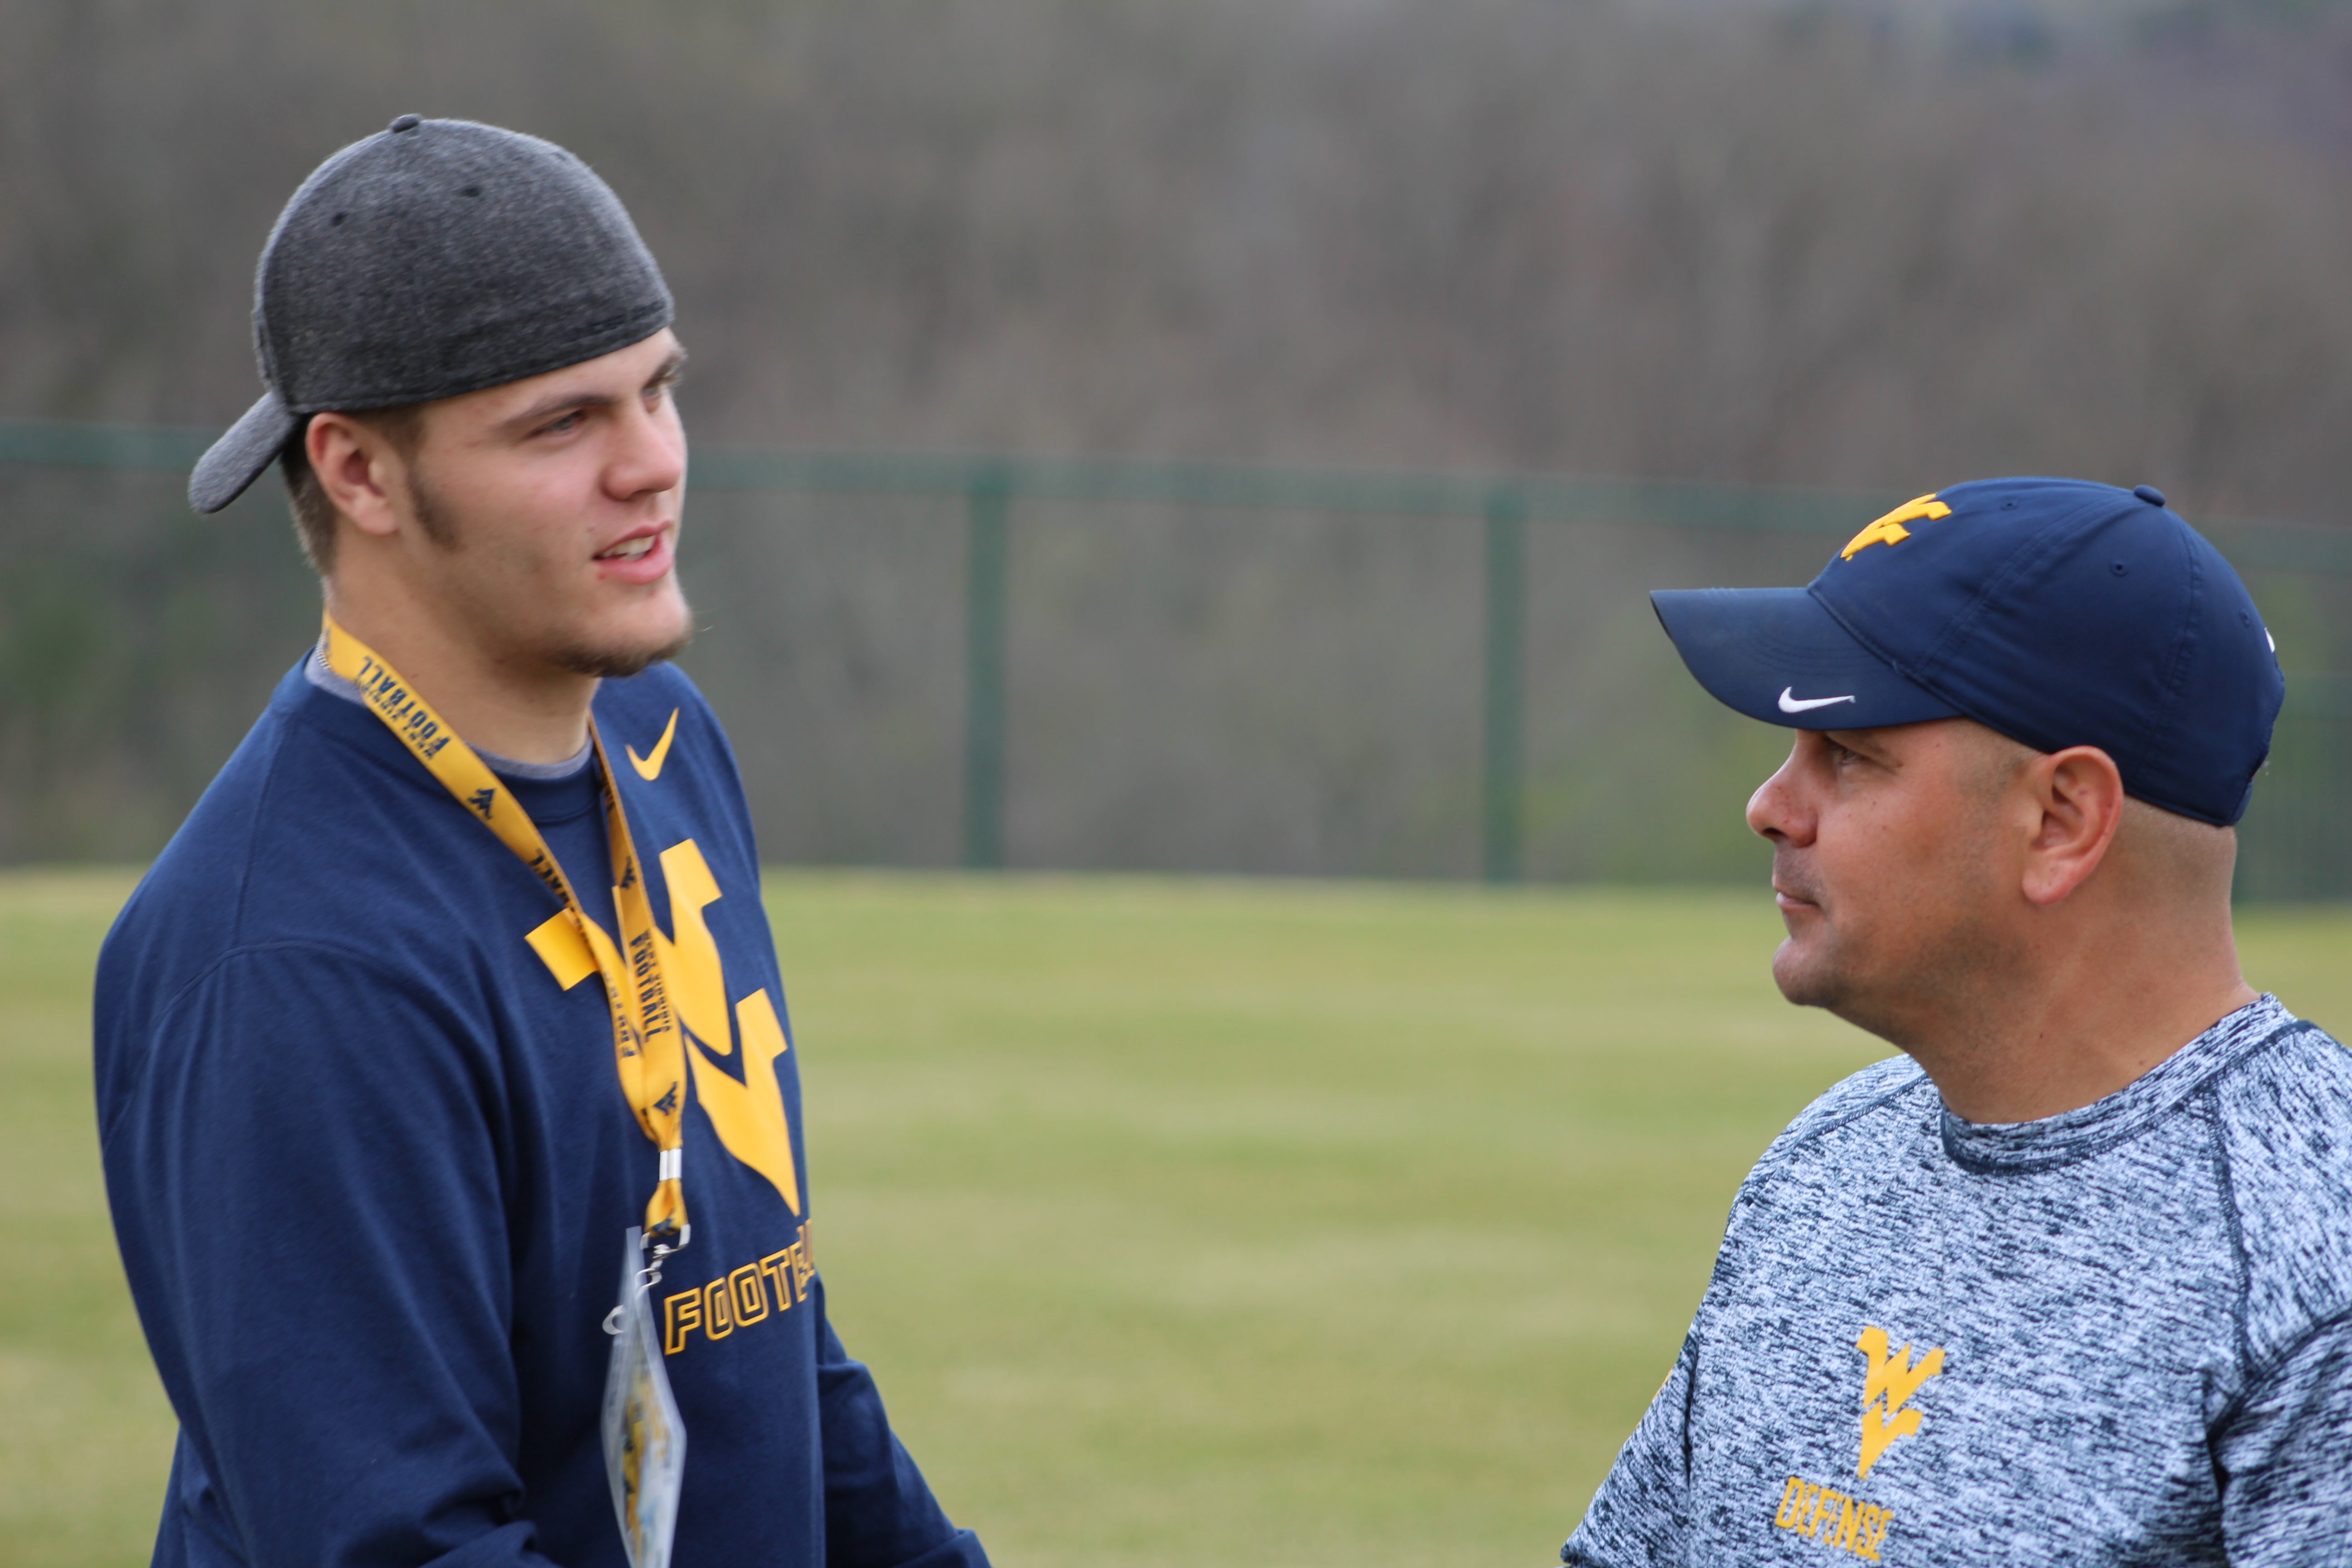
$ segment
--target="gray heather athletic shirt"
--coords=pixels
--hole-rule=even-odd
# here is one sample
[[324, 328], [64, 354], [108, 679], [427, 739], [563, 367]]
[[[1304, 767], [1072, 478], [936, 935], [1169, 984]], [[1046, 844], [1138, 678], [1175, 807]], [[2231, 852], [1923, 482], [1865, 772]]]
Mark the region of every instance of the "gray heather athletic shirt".
[[2031, 1123], [1981, 1126], [1952, 1117], [1922, 1071], [1900, 1057], [1863, 1070], [1818, 1100], [1768, 1149], [1735, 1200], [1716, 1268], [1679, 1359], [1561, 1554], [1565, 1563], [1613, 1568], [1874, 1560], [1893, 1564], [2352, 1563], [2352, 1053], [2263, 995], [2117, 1093], [2083, 1109]]

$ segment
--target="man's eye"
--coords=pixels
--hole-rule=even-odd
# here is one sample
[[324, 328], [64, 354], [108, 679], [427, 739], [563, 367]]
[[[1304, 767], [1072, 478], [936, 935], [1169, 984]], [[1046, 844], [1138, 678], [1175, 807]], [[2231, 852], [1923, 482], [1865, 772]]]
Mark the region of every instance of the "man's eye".
[[584, 416], [581, 412], [575, 411], [542, 427], [541, 434], [563, 434], [578, 427]]

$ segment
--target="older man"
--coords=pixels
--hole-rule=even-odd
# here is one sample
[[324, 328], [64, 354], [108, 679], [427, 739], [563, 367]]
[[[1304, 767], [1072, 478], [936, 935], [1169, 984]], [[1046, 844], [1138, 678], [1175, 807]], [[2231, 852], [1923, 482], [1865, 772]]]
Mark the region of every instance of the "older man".
[[2352, 1562], [2352, 1056], [2241, 977], [2229, 908], [2235, 837], [2284, 689], [2263, 625], [2234, 572], [2150, 489], [2032, 479], [1973, 482], [1918, 499], [1861, 531], [1807, 589], [1658, 593], [1656, 611], [1696, 679], [1730, 707], [1798, 731], [1790, 759], [1751, 798], [1748, 823], [1775, 846], [1773, 885], [1788, 931], [1773, 971], [1790, 1001], [1829, 1009], [1902, 1050], [1817, 1100], [1768, 1150], [1736, 1198], [1713, 1278], [1677, 1361], [1561, 1555], [1571, 1565], [1749, 1564], [1850, 1556], [1892, 1563], [2308, 1563]]

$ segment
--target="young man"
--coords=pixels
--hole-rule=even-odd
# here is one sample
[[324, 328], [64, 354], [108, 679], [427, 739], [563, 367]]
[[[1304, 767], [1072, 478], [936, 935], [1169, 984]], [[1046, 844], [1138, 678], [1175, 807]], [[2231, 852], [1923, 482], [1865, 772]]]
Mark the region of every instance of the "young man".
[[1912, 502], [1856, 534], [1808, 589], [1658, 593], [1655, 608], [1695, 677], [1730, 707], [1798, 730], [1790, 760], [1750, 800], [1748, 823], [1775, 846], [1773, 885], [1788, 931], [1773, 972], [1790, 1001], [1827, 1008], [1903, 1050], [1822, 1095], [1766, 1152], [1735, 1202], [1714, 1275], [1677, 1362], [1561, 1555], [1571, 1565], [1812, 1563], [1841, 1556], [1904, 1564], [2316, 1563], [2352, 1561], [2352, 1057], [2240, 976], [2229, 908], [2234, 838], [2284, 689], [2263, 626], [2233, 571], [2149, 489], [2015, 479], [1967, 484]]
[[134, 1300], [182, 1428], [155, 1555], [159, 1564], [640, 1564], [683, 1563], [982, 1568], [980, 1545], [946, 1521], [832, 1329], [812, 1255], [797, 1087], [748, 815], [724, 734], [670, 657], [690, 625], [673, 571], [687, 450], [671, 391], [681, 361], [663, 279], [614, 196], [569, 153], [494, 127], [406, 116], [331, 158], [296, 192], [261, 256], [255, 319], [266, 395], [198, 465], [191, 500], [214, 512], [279, 459], [326, 598], [327, 627], [130, 900], [100, 958], [96, 1028], [98, 1100], [110, 1196]]

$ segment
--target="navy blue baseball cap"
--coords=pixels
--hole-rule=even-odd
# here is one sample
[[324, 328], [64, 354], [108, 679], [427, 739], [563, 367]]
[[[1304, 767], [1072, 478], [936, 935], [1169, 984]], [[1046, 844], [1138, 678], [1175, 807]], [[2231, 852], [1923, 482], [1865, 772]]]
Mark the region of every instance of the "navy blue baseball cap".
[[2114, 758], [2128, 794], [2168, 811], [2225, 826], [2242, 818], [2285, 691], [2273, 645], [2242, 582], [2221, 554], [2145, 485], [2132, 491], [2077, 479], [2016, 478], [1969, 482], [1919, 498], [1866, 525], [1806, 588], [1663, 590], [1651, 595], [1655, 612], [1691, 672], [1712, 696], [1748, 716], [1801, 730], [1863, 729], [1965, 716], [2041, 752], [2090, 744]]

